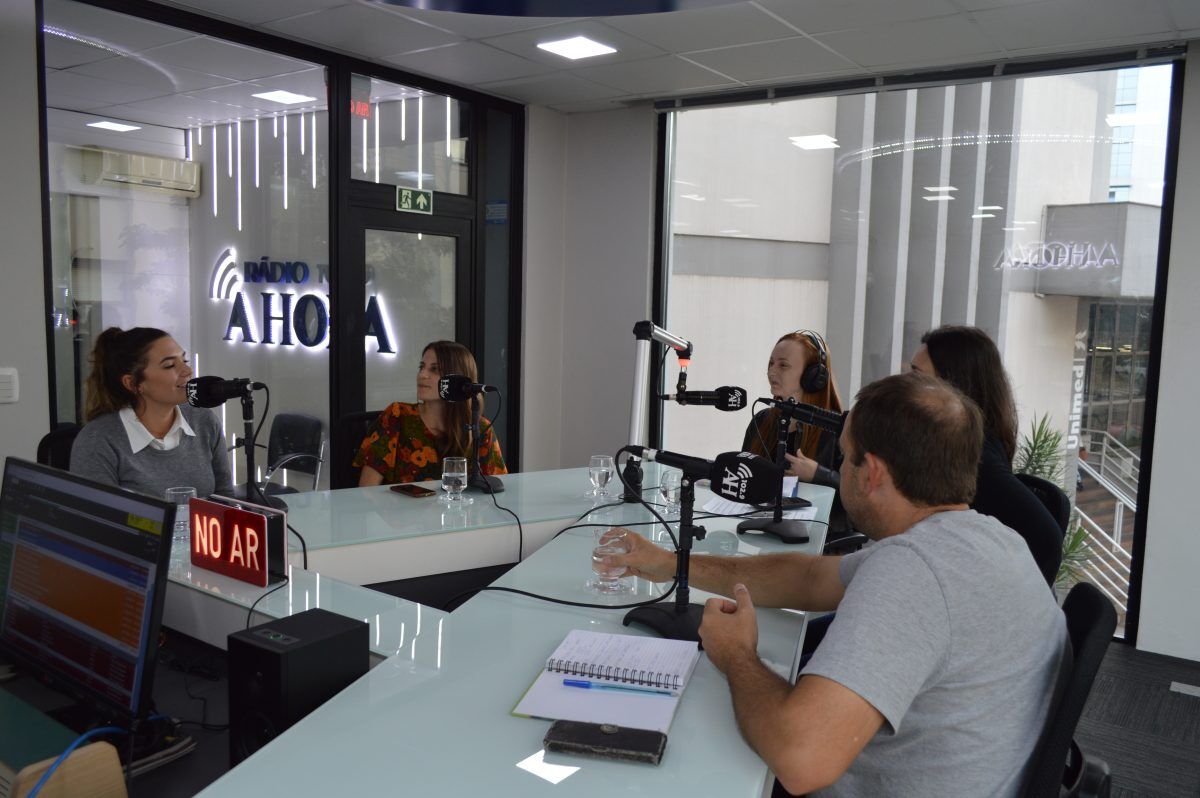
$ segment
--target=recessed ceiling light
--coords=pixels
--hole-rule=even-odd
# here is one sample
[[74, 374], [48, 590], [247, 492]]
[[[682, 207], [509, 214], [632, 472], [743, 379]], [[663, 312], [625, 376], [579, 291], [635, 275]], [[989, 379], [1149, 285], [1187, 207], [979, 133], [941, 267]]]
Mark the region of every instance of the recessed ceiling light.
[[978, 211], [985, 211], [1002, 210], [1003, 208], [1002, 206], [990, 205], [983, 206], [978, 206]]
[[317, 98], [282, 90], [275, 90], [266, 92], [254, 94], [251, 96], [282, 104], [295, 104], [305, 102], [313, 102]]
[[141, 129], [140, 126], [125, 124], [109, 121], [101, 121], [88, 123], [87, 126], [107, 130], [118, 132], [126, 132]]
[[927, 201], [952, 201], [955, 197], [948, 194], [936, 194], [934, 195], [924, 196], [923, 199]]
[[538, 43], [536, 47], [569, 59], [575, 60], [617, 52], [616, 49], [592, 40], [584, 36], [577, 36], [568, 39]]
[[976, 219], [995, 218], [995, 214], [985, 213], [977, 213], [973, 214], [971, 218]]
[[814, 135], [796, 136], [788, 137], [794, 146], [806, 150], [829, 149], [838, 148], [839, 146], [836, 139], [826, 134], [818, 134]]
[[956, 191], [958, 188], [951, 186], [927, 186], [923, 188], [926, 191], [933, 192], [937, 192]]

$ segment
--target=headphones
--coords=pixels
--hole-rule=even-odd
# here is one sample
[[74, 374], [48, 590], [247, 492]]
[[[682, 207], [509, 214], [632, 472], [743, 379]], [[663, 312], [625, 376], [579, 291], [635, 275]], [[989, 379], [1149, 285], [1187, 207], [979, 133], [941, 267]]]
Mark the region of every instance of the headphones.
[[800, 330], [796, 333], [806, 337], [813, 343], [818, 355], [817, 362], [809, 364], [803, 372], [800, 379], [800, 386], [806, 393], [819, 393], [825, 390], [829, 382], [828, 359], [826, 347], [821, 335], [809, 330]]

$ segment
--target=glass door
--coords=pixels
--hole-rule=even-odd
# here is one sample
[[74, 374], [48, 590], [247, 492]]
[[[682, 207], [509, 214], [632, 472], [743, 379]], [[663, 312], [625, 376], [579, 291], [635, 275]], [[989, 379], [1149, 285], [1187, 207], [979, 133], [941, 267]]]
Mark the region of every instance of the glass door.
[[357, 480], [350, 463], [375, 413], [395, 401], [410, 402], [416, 401], [415, 376], [424, 345], [439, 339], [466, 340], [467, 279], [471, 245], [471, 223], [460, 218], [414, 217], [402, 212], [354, 208], [349, 233], [352, 245], [352, 263], [361, 264], [363, 279], [362, 316], [353, 325], [363, 342], [361, 351], [350, 345], [343, 356], [351, 359], [362, 353], [361, 377], [334, 384], [341, 412], [337, 427], [340, 434], [335, 436], [333, 473], [334, 487], [351, 487]]

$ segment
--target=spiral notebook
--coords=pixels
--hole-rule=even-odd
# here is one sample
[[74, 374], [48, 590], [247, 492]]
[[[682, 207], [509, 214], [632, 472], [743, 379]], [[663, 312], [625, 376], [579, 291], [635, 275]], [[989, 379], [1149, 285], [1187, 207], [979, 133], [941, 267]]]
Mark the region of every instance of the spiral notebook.
[[[572, 630], [548, 658], [544, 669], [511, 712], [516, 716], [615, 724], [626, 727], [667, 732], [682, 694], [699, 658], [697, 643], [640, 636]], [[593, 687], [568, 686], [565, 682], [588, 683]]]

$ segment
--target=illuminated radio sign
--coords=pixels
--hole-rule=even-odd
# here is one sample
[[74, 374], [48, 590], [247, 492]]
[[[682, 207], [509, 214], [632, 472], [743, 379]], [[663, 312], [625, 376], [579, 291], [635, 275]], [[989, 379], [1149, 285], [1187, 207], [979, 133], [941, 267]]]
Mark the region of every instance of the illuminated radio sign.
[[284, 580], [286, 575], [284, 531], [287, 519], [284, 514], [272, 509], [219, 497], [210, 500], [197, 498], [190, 501], [190, 555], [193, 566], [217, 572], [238, 580], [262, 587]]
[[[313, 281], [327, 283], [327, 267], [318, 265], [315, 269], [302, 261], [273, 261], [266, 256], [257, 261], [246, 261], [239, 270], [235, 249], [227, 248], [216, 259], [210, 282], [209, 297], [216, 301], [227, 301], [231, 304], [222, 340], [247, 344], [286, 346], [300, 345], [311, 349], [328, 347], [331, 310], [327, 293], [305, 290]], [[375, 338], [377, 354], [395, 355], [390, 323], [382, 300], [376, 295], [369, 295], [365, 309], [366, 337]], [[277, 291], [259, 290], [257, 306], [244, 290], [247, 285], [278, 286]]]
[[1014, 245], [1003, 250], [995, 265], [995, 269], [1058, 270], [1078, 270], [1112, 268], [1120, 267], [1121, 261], [1115, 245], [1109, 241], [1098, 244], [1088, 241], [1049, 241]]

